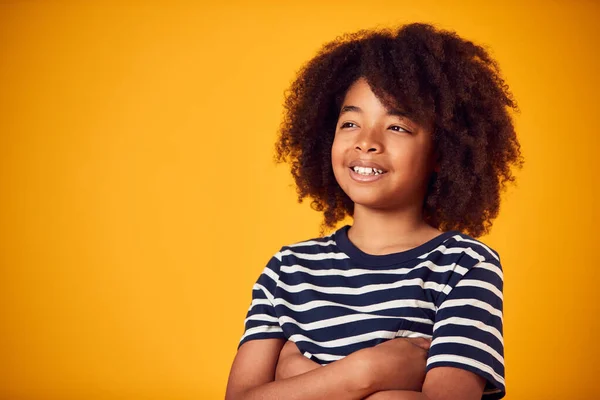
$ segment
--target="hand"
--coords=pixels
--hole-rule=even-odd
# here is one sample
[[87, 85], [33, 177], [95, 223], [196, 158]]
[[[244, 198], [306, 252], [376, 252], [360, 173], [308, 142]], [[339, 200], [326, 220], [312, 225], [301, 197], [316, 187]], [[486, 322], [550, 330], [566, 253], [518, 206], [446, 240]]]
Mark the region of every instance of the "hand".
[[394, 390], [405, 390], [420, 391], [424, 381], [427, 355], [431, 340], [423, 338], [395, 338], [366, 349], [360, 350], [362, 361], [365, 365], [364, 371], [369, 375], [367, 380], [375, 391]]
[[279, 358], [277, 364], [275, 376], [275, 380], [287, 379], [304, 373], [320, 367], [319, 364], [305, 357], [300, 351], [294, 342], [290, 341], [287, 341], [280, 352]]

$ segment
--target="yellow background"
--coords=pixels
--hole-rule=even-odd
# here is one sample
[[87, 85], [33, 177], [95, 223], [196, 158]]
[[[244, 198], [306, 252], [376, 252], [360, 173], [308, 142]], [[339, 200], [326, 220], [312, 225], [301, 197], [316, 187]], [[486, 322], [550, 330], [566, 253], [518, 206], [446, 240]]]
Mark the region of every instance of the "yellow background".
[[521, 107], [516, 123], [526, 161], [517, 186], [509, 190], [491, 234], [480, 239], [500, 252], [505, 272], [505, 338], [508, 399], [592, 399], [597, 391], [599, 289], [597, 227], [599, 49], [599, 3], [590, 1], [500, 2], [489, 4], [478, 1], [346, 1], [321, 1], [206, 4], [199, 2], [139, 1], [133, 2], [1, 1], [0, 11], [0, 399], [222, 399], [228, 373], [242, 330], [252, 285], [270, 256], [282, 245], [317, 236], [320, 214], [297, 202], [288, 169], [273, 164], [273, 144], [281, 116], [283, 94], [298, 68], [326, 42], [344, 32], [416, 21], [432, 22], [490, 47]]

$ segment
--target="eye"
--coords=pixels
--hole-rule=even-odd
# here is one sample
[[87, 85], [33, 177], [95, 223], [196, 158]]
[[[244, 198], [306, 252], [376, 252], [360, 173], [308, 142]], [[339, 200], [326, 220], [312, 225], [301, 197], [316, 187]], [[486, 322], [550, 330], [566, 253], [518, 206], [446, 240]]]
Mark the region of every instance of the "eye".
[[[401, 132], [412, 133], [406, 129], [402, 127], [397, 125], [393, 125], [392, 127], [391, 125], [389, 129], [391, 129], [397, 132]], [[394, 129], [394, 128], [398, 128], [399, 129]]]
[[356, 126], [357, 125], [351, 122], [346, 122], [344, 123], [339, 127], [343, 129], [345, 126], [346, 128], [348, 124], [353, 125], [354, 125], [355, 128]]

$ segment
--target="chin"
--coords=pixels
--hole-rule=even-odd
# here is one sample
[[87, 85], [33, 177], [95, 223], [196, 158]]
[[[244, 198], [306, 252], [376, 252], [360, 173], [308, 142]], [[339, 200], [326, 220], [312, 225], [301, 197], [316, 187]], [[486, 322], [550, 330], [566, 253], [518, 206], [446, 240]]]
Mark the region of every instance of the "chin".
[[389, 208], [389, 201], [388, 201], [380, 196], [376, 195], [375, 193], [371, 194], [361, 193], [360, 194], [354, 193], [349, 194], [350, 199], [354, 202], [355, 206], [358, 205], [369, 208], [376, 209], [384, 209]]

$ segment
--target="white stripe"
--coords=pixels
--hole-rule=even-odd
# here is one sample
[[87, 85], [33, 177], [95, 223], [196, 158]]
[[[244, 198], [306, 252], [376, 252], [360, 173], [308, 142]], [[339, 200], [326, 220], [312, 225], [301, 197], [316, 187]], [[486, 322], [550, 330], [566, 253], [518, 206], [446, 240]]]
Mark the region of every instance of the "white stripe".
[[312, 246], [316, 245], [319, 246], [323, 246], [336, 245], [336, 243], [334, 240], [324, 241], [310, 240], [308, 241], [300, 242], [285, 246], [290, 247], [295, 248], [293, 247]]
[[451, 324], [456, 325], [467, 326], [471, 326], [483, 331], [487, 332], [495, 336], [499, 341], [503, 345], [504, 345], [502, 333], [501, 334], [499, 330], [480, 321], [466, 318], [456, 317], [452, 317], [439, 321], [437, 321], [434, 325], [433, 331], [435, 332], [440, 327]]
[[438, 337], [433, 340], [430, 347], [433, 348], [435, 345], [445, 343], [457, 343], [471, 346], [484, 351], [491, 355], [499, 362], [504, 366], [504, 358], [498, 352], [488, 345], [482, 342], [468, 338], [459, 336], [448, 336], [446, 337]]
[[408, 317], [401, 317], [403, 318], [411, 321], [416, 322], [433, 325], [433, 321], [430, 319], [426, 318]]
[[290, 274], [297, 272], [302, 272], [314, 276], [341, 276], [350, 277], [371, 274], [406, 274], [420, 268], [427, 268], [436, 273], [442, 273], [450, 271], [453, 271], [463, 275], [469, 270], [455, 263], [448, 265], [442, 265], [440, 266], [430, 261], [425, 261], [413, 267], [407, 268], [385, 269], [362, 269], [358, 268], [352, 269], [322, 269], [316, 270], [305, 267], [301, 265], [297, 265], [281, 266], [281, 272]]
[[446, 247], [445, 245], [441, 245], [427, 253], [424, 253], [416, 258], [424, 259], [429, 258], [430, 255], [436, 251], [442, 253], [443, 255], [456, 254], [467, 254], [472, 258], [480, 262], [485, 261], [485, 257], [481, 255], [475, 251], [470, 247]]
[[437, 362], [453, 362], [457, 363], [471, 366], [481, 370], [490, 374], [495, 380], [505, 386], [505, 381], [503, 377], [494, 371], [493, 368], [476, 360], [467, 357], [455, 355], [446, 354], [430, 356], [427, 361], [427, 366], [428, 366]]
[[385, 339], [393, 339], [399, 337], [408, 337], [413, 338], [418, 337], [427, 338], [431, 338], [431, 336], [417, 332], [407, 330], [395, 332], [393, 331], [386, 331], [382, 330], [378, 331], [370, 332], [354, 336], [346, 337], [323, 342], [318, 342], [301, 334], [297, 334], [290, 336], [289, 340], [296, 342], [301, 341], [309, 342], [325, 348], [331, 348], [340, 347], [363, 342], [371, 340], [384, 338]]
[[424, 333], [414, 331], [406, 330], [399, 330], [396, 334], [396, 338], [422, 338], [431, 339], [433, 335], [429, 335]]
[[255, 283], [253, 287], [253, 290], [259, 290], [263, 292], [267, 297], [269, 301], [273, 304], [274, 296], [262, 285], [258, 283]]
[[437, 252], [439, 252], [445, 255], [447, 254], [462, 253], [464, 252], [464, 248], [449, 248], [442, 244], [427, 253], [425, 253], [420, 255], [416, 258], [423, 259], [425, 259], [429, 257], [432, 253]]
[[325, 253], [310, 254], [308, 253], [297, 253], [290, 250], [284, 250], [279, 253], [280, 257], [285, 256], [292, 255], [300, 259], [313, 260], [337, 259], [346, 259], [350, 257], [344, 253], [331, 253], [333, 252]]
[[379, 339], [383, 338], [387, 339], [391, 339], [395, 337], [397, 332], [395, 331], [376, 331], [363, 334], [326, 341], [322, 342], [316, 341], [303, 335], [299, 334], [292, 335], [288, 340], [296, 342], [303, 341], [308, 342], [327, 348], [340, 347], [375, 339]]
[[428, 324], [433, 324], [433, 321], [425, 319], [417, 318], [412, 319], [408, 317], [385, 316], [368, 314], [352, 314], [350, 315], [340, 316], [308, 323], [301, 323], [290, 317], [284, 316], [280, 317], [278, 321], [282, 325], [286, 323], [291, 323], [306, 331], [309, 331], [326, 327], [330, 327], [349, 323], [359, 321], [375, 319], [396, 319], [403, 320], [401, 319], [412, 320], [417, 319], [427, 321]]
[[479, 308], [484, 310], [498, 317], [503, 321], [503, 313], [501, 310], [497, 309], [486, 302], [477, 299], [469, 298], [462, 299], [445, 300], [439, 308], [438, 311], [442, 309], [453, 307], [471, 306]]
[[254, 314], [245, 319], [244, 322], [245, 323], [250, 320], [262, 321], [271, 322], [279, 322], [279, 320], [275, 317], [265, 314]]
[[323, 293], [331, 294], [360, 295], [377, 291], [392, 289], [408, 286], [419, 286], [424, 289], [432, 289], [438, 292], [442, 292], [446, 294], [450, 292], [451, 288], [444, 284], [439, 284], [435, 282], [425, 282], [419, 278], [415, 278], [386, 284], [376, 284], [366, 285], [358, 288], [338, 287], [323, 287], [307, 283], [303, 283], [295, 285], [288, 285], [280, 281], [278, 285], [289, 293], [297, 293], [306, 290], [312, 290]]
[[501, 269], [497, 266], [491, 263], [487, 262], [481, 262], [474, 266], [473, 268], [480, 268], [488, 270], [495, 273], [502, 281], [503, 279], [503, 273]]
[[267, 267], [265, 267], [263, 271], [263, 275], [264, 274], [270, 278], [276, 283], [277, 283], [279, 279], [279, 275], [271, 269]]
[[296, 312], [302, 312], [321, 307], [329, 306], [340, 307], [360, 312], [374, 312], [389, 309], [393, 309], [405, 307], [418, 308], [424, 308], [432, 310], [435, 310], [435, 305], [432, 303], [414, 299], [399, 300], [395, 300], [364, 306], [351, 306], [330, 301], [316, 300], [301, 304], [298, 305], [290, 303], [280, 298], [276, 298], [273, 303], [275, 306], [279, 305], [283, 305]]
[[485, 289], [493, 293], [503, 301], [503, 295], [501, 291], [495, 286], [487, 282], [478, 280], [468, 279], [461, 279], [454, 287], [476, 287]]
[[[503, 275], [502, 270], [495, 265], [491, 263], [487, 262], [485, 257], [478, 253], [470, 247], [465, 248], [461, 247], [447, 247], [442, 245], [437, 248], [429, 252], [419, 256], [418, 258], [424, 259], [428, 258], [430, 254], [436, 251], [439, 251], [445, 255], [450, 254], [458, 254], [465, 253], [475, 260], [480, 261], [473, 268], [477, 267], [486, 269], [491, 271], [495, 273], [503, 280]], [[471, 242], [476, 243], [470, 240], [466, 240], [457, 235], [457, 236], [452, 237], [458, 240]], [[484, 246], [486, 250], [490, 250]], [[461, 275], [465, 275], [462, 272]]]
[[248, 329], [245, 333], [240, 340], [240, 342], [244, 340], [246, 337], [257, 334], [266, 333], [274, 333], [283, 332], [283, 331], [279, 325], [271, 325], [267, 326], [260, 326]]
[[254, 306], [259, 305], [266, 305], [270, 306], [273, 304], [267, 299], [262, 299], [259, 298], [252, 300], [250, 307], [248, 309], [249, 312]]
[[452, 237], [458, 241], [460, 241], [474, 244], [483, 248], [495, 259], [499, 261], [499, 259], [493, 251], [487, 246], [483, 243], [477, 240], [467, 239], [462, 237], [458, 235], [456, 235]]

